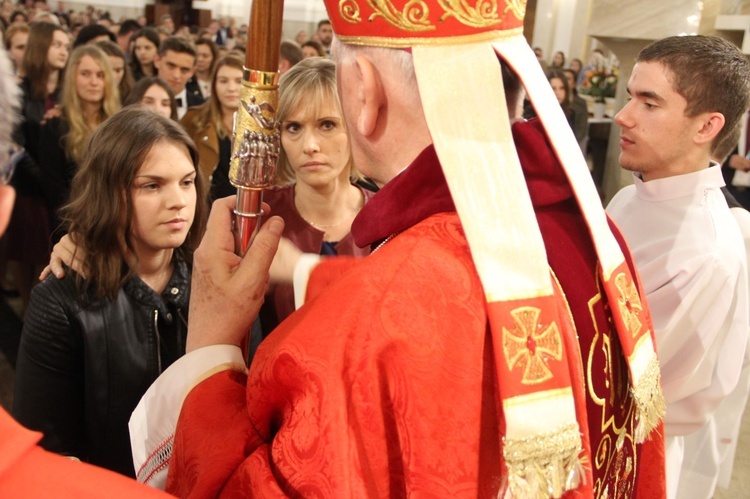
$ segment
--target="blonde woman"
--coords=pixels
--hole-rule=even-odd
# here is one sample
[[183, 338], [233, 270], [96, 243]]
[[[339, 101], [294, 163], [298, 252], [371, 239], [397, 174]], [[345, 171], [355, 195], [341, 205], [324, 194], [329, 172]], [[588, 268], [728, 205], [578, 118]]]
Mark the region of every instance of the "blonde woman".
[[57, 210], [67, 201], [71, 181], [82, 158], [87, 141], [94, 131], [101, 123], [120, 109], [120, 99], [116, 81], [112, 73], [109, 58], [100, 48], [94, 45], [86, 45], [76, 48], [72, 53], [65, 76], [61, 101], [61, 116], [49, 120], [43, 125], [40, 136], [39, 150], [45, 152], [37, 158], [44, 180], [48, 184], [47, 193], [47, 203], [54, 231], [58, 225]]
[[[266, 192], [264, 199], [270, 206], [273, 214], [281, 216], [285, 221], [283, 236], [291, 241], [302, 252], [333, 256], [338, 255], [366, 256], [370, 248], [361, 249], [357, 247], [351, 234], [351, 223], [373, 193], [355, 184], [362, 179], [352, 160], [348, 132], [344, 120], [336, 87], [336, 63], [324, 58], [310, 58], [302, 61], [289, 70], [281, 79], [278, 118], [281, 128], [281, 151], [277, 181], [282, 185]], [[279, 284], [269, 288], [260, 316], [264, 334], [268, 334], [295, 309], [292, 285]]]

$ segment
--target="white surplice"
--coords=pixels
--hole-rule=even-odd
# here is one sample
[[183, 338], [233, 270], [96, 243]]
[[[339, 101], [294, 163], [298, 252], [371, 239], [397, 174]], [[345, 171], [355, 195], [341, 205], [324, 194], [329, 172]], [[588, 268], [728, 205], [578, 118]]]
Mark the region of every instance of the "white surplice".
[[665, 425], [667, 456], [667, 491], [669, 497], [676, 497], [682, 461], [693, 458], [685, 455], [684, 436], [693, 434], [709, 426], [714, 413], [725, 398], [737, 386], [747, 345], [748, 327], [746, 256], [742, 235], [720, 189], [724, 184], [719, 165], [713, 164], [708, 168], [692, 173], [644, 182], [635, 174], [635, 184], [622, 189], [609, 204], [607, 211], [620, 228], [628, 243], [643, 283], [654, 324], [664, 392], [667, 403]]

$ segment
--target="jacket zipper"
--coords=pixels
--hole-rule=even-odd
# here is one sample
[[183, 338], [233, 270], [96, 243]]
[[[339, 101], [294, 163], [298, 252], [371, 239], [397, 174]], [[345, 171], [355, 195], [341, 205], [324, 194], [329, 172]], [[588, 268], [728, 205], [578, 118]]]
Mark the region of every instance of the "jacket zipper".
[[158, 308], [154, 312], [154, 330], [156, 334], [157, 361], [158, 371], [157, 375], [161, 374], [162, 370], [162, 365], [160, 349], [160, 336], [158, 326]]

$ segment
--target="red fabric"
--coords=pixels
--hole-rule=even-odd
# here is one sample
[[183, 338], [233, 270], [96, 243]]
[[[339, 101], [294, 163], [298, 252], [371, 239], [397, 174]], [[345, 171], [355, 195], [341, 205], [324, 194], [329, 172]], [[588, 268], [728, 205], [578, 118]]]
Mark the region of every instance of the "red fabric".
[[[447, 497], [487, 497], [496, 495], [504, 480], [501, 436], [506, 428], [496, 400], [496, 372], [484, 296], [461, 226], [450, 202], [434, 152], [429, 148], [403, 173], [379, 192], [359, 214], [352, 230], [359, 244], [373, 243], [423, 217], [366, 259], [326, 262], [313, 272], [308, 290], [309, 303], [283, 323], [259, 348], [243, 393], [240, 380], [231, 380], [231, 391], [219, 396], [215, 393], [230, 381], [220, 374], [196, 387], [185, 402], [178, 429], [168, 489], [186, 497], [200, 486], [201, 496], [277, 495], [343, 497], [377, 496], [401, 497], [413, 493]], [[582, 430], [588, 482], [569, 497], [599, 495], [607, 488], [610, 497], [663, 497], [663, 444], [634, 445], [634, 403], [629, 394], [628, 372], [601, 287], [595, 253], [575, 200], [539, 125], [531, 122], [513, 128], [552, 268], [568, 300], [578, 336], [564, 335], [579, 422]], [[429, 196], [433, 213], [421, 213], [423, 196]], [[398, 186], [415, 189], [406, 196]], [[222, 464], [205, 465], [205, 461], [221, 460]], [[433, 186], [415, 194], [424, 183]]]
[[377, 37], [381, 42], [369, 45], [402, 46], [413, 46], [426, 39], [475, 35], [491, 31], [506, 31], [523, 27], [523, 17], [525, 10], [525, 1], [511, 0], [497, 2], [496, 8], [491, 8], [484, 2], [479, 2], [473, 7], [464, 2], [430, 1], [416, 3], [412, 0], [392, 0], [387, 2], [326, 0], [326, 5], [334, 31], [340, 37]]
[[100, 498], [104, 496], [117, 499], [144, 498], [162, 498], [171, 497], [161, 491], [148, 487], [116, 473], [62, 457], [44, 450], [36, 445], [43, 435], [24, 428], [13, 420], [6, 412], [0, 409], [0, 496], [14, 498]]

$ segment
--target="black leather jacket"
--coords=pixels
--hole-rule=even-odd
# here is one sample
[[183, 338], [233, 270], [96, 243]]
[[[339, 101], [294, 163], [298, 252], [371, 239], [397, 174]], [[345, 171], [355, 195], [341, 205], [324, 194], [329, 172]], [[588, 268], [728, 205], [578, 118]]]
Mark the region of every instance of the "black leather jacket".
[[179, 261], [161, 297], [136, 276], [126, 283], [114, 302], [105, 299], [91, 300], [78, 294], [72, 272], [60, 281], [51, 276], [34, 288], [22, 335], [16, 370], [13, 416], [26, 427], [45, 433], [40, 445], [48, 450], [77, 457], [84, 461], [134, 477], [134, 472], [127, 425], [131, 414], [143, 394], [160, 373], [185, 352], [190, 273], [188, 265]]

